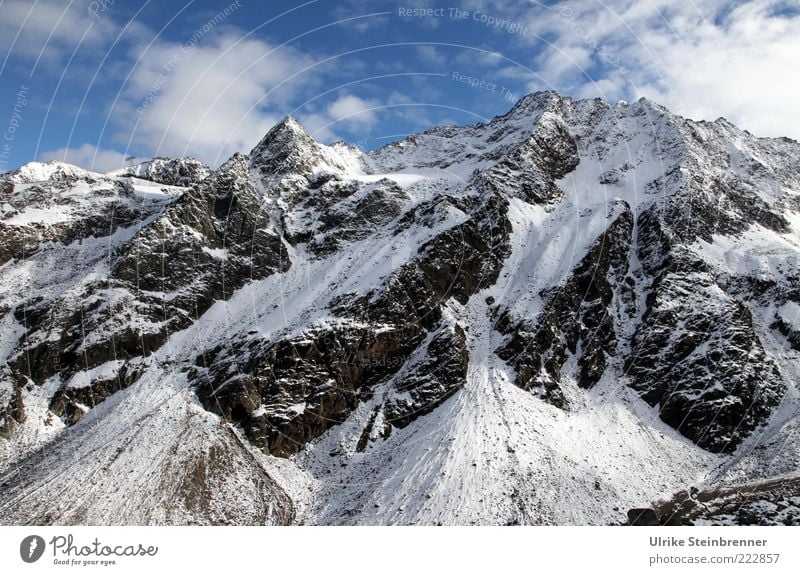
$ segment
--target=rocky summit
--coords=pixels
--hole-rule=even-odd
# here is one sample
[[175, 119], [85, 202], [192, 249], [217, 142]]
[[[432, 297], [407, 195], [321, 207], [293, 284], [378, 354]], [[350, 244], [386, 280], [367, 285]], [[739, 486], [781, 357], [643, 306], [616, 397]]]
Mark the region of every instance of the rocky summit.
[[632, 514], [663, 523], [800, 523], [800, 394], [800, 144], [787, 138], [758, 138], [722, 119], [712, 122], [686, 120], [647, 99], [614, 105], [542, 92], [524, 97], [506, 114], [479, 125], [437, 127], [368, 153], [342, 143], [320, 145], [291, 117], [276, 125], [247, 155], [236, 154], [215, 171], [191, 158], [160, 158], [104, 175], [62, 163], [31, 163], [0, 178], [0, 523], [15, 524], [622, 524]]

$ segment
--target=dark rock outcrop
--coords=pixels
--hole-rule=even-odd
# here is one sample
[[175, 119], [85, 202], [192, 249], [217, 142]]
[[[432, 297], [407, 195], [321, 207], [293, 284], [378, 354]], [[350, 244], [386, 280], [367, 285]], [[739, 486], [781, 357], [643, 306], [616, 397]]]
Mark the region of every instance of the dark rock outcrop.
[[378, 332], [365, 328], [344, 327], [330, 330], [309, 331], [296, 337], [274, 341], [249, 340], [229, 349], [218, 349], [198, 357], [198, 365], [192, 377], [197, 383], [197, 392], [205, 408], [241, 426], [252, 443], [273, 455], [288, 456], [302, 449], [304, 445], [346, 418], [360, 402], [370, 397], [375, 386], [396, 372], [419, 342], [421, 333], [414, 329], [391, 329]]

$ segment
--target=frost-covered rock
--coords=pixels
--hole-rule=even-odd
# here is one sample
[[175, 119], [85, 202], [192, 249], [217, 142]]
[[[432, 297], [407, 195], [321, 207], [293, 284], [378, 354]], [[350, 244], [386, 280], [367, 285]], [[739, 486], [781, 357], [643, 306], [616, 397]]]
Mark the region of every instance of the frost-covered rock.
[[166, 185], [173, 186], [189, 187], [198, 183], [211, 175], [212, 169], [201, 162], [191, 157], [177, 158], [168, 158], [159, 157], [112, 172], [115, 176], [130, 176]]

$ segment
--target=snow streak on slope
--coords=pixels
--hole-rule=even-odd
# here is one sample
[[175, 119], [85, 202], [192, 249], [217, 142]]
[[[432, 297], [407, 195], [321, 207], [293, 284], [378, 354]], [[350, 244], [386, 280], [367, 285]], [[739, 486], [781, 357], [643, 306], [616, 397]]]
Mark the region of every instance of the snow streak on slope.
[[623, 521], [626, 509], [642, 505], [685, 484], [699, 482], [717, 457], [697, 452], [693, 445], [662, 423], [622, 385], [605, 380], [573, 411], [565, 412], [540, 401], [510, 383], [507, 367], [490, 352], [497, 345], [483, 297], [476, 297], [465, 310], [452, 303], [452, 315], [470, 326], [470, 370], [467, 385], [433, 413], [358, 454], [354, 449], [360, 427], [372, 406], [365, 404], [352, 420], [332, 430], [297, 459], [318, 479], [318, 523], [395, 524], [598, 524]]
[[[286, 464], [251, 449], [234, 431], [198, 405], [183, 376], [154, 363], [135, 387], [118, 393], [52, 442], [48, 447], [9, 467], [0, 478], [6, 485], [21, 474], [25, 479], [22, 489], [19, 483], [5, 493], [0, 515], [4, 524], [27, 523], [92, 524], [287, 524], [298, 520], [292, 500], [271, 476], [280, 476]], [[285, 486], [302, 480], [302, 473], [293, 471], [281, 481]], [[302, 504], [302, 490], [292, 494]]]

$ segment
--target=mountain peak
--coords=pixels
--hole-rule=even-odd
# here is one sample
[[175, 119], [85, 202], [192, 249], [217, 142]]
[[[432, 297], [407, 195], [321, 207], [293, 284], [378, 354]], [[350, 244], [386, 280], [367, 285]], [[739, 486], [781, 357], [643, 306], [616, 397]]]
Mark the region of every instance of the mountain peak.
[[321, 147], [292, 116], [287, 116], [270, 129], [257, 145], [250, 151], [250, 157], [256, 164], [265, 162], [272, 163], [277, 159], [280, 163], [294, 152], [311, 151]]
[[61, 176], [75, 177], [78, 178], [92, 174], [101, 176], [77, 166], [62, 161], [54, 160], [46, 162], [41, 162], [35, 161], [29, 162], [17, 169], [3, 174], [1, 178], [17, 183], [31, 183], [45, 181]]
[[295, 139], [312, 139], [300, 123], [295, 120], [291, 115], [287, 115], [279, 122], [273, 126], [256, 146], [254, 150], [271, 147], [273, 143], [280, 143], [282, 144]]
[[110, 172], [106, 175], [117, 176], [131, 176], [167, 185], [186, 187], [193, 185], [203, 180], [211, 174], [211, 169], [206, 165], [192, 157], [175, 158], [163, 157], [155, 157], [149, 160], [124, 168]]
[[281, 122], [276, 125], [277, 128], [281, 128], [290, 130], [302, 133], [306, 133], [305, 129], [302, 126], [292, 115], [286, 115]]
[[507, 114], [503, 117], [513, 116], [521, 114], [529, 114], [532, 110], [543, 109], [547, 109], [562, 102], [564, 98], [557, 92], [553, 90], [548, 90], [544, 91], [539, 91], [530, 93], [520, 98]]
[[671, 113], [666, 107], [651, 99], [644, 96], [641, 96], [634, 104], [634, 106], [653, 112], [660, 114], [666, 114], [671, 115]]
[[342, 156], [342, 146], [331, 147], [318, 143], [292, 116], [286, 116], [282, 121], [275, 125], [253, 149], [249, 155], [251, 167], [256, 168], [265, 178], [279, 177], [289, 172], [312, 179], [320, 172], [343, 171], [351, 163], [350, 159]]

